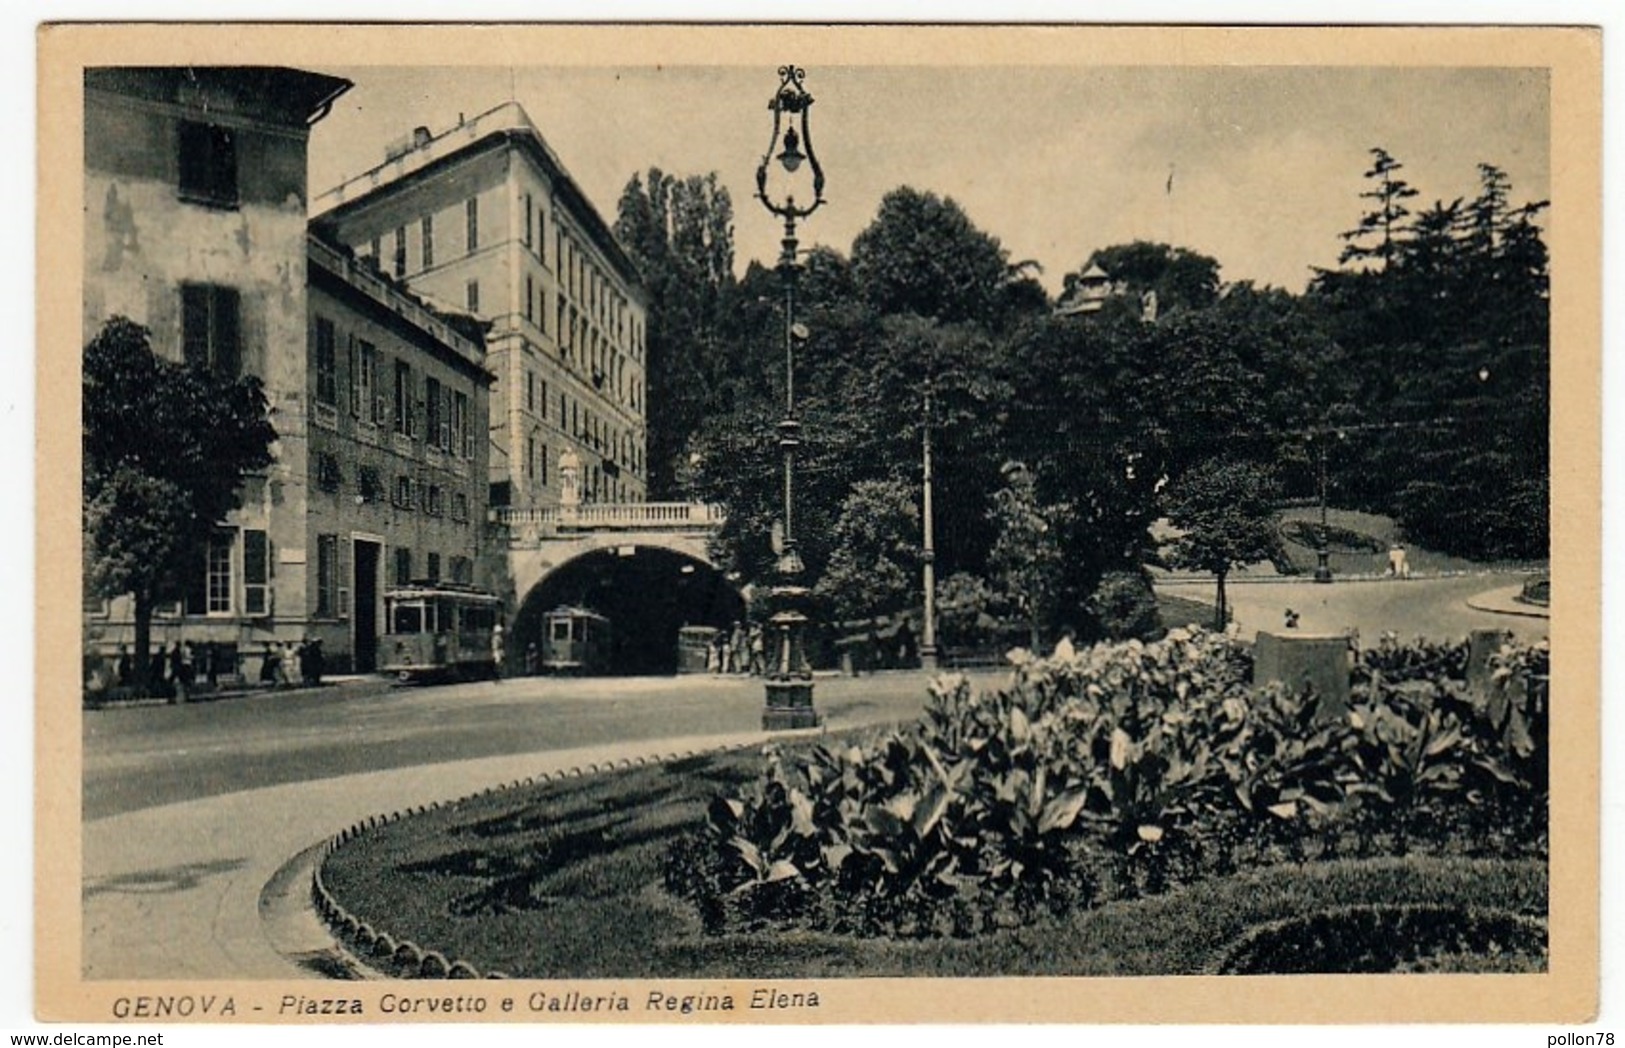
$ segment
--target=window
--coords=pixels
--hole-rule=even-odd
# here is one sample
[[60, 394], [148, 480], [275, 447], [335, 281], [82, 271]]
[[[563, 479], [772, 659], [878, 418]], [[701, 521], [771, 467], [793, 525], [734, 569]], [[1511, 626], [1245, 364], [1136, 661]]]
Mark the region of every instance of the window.
[[361, 367], [359, 347], [355, 338], [352, 334], [347, 340], [347, 374], [349, 385], [350, 412], [354, 417], [359, 418], [368, 399], [363, 386], [364, 378]]
[[[457, 521], [467, 521], [469, 517], [469, 509], [467, 495], [462, 492], [454, 492], [451, 500], [452, 518]], [[462, 581], [456, 578], [454, 569], [454, 581]]]
[[183, 284], [181, 288], [182, 298], [182, 339], [184, 360], [191, 366], [208, 369], [223, 377], [236, 378], [241, 374], [240, 315], [240, 297], [237, 289], [215, 284]]
[[546, 215], [544, 210], [539, 204], [536, 209], [537, 229], [536, 249], [539, 260], [545, 265], [547, 264], [546, 249]]
[[429, 516], [440, 517], [444, 515], [444, 503], [442, 489], [436, 485], [430, 485], [428, 489], [425, 509]]
[[468, 397], [466, 393], [457, 390], [453, 397], [454, 448], [459, 448], [463, 458], [473, 458], [472, 435], [469, 428]]
[[430, 377], [426, 379], [425, 410], [426, 438], [431, 445], [443, 449], [447, 445], [448, 427], [444, 418], [442, 385], [437, 379]]
[[207, 555], [207, 614], [229, 614], [233, 609], [233, 532], [220, 532], [211, 537]]
[[318, 316], [316, 323], [316, 398], [318, 403], [337, 407], [337, 384], [336, 335], [333, 321]]
[[370, 405], [367, 409], [372, 424], [382, 425], [387, 416], [386, 401], [381, 371], [381, 362], [375, 346], [370, 342], [359, 340], [361, 399], [364, 405]]
[[393, 268], [394, 276], [398, 279], [405, 277], [407, 266], [407, 241], [406, 226], [398, 226], [395, 232], [395, 238]]
[[375, 272], [382, 272], [382, 252], [381, 237], [375, 236], [371, 239], [370, 246], [370, 252], [369, 259], [372, 267]]
[[382, 498], [384, 491], [380, 474], [376, 466], [364, 465], [358, 468], [358, 492], [362, 502], [376, 502]]
[[544, 444], [540, 446], [539, 457], [539, 477], [541, 485], [544, 487], [548, 484], [548, 447]]
[[411, 581], [412, 569], [412, 552], [410, 548], [400, 547], [395, 549], [395, 585], [405, 585]]
[[233, 610], [232, 591], [232, 563], [235, 532], [222, 530], [211, 535], [205, 554], [201, 572], [193, 576], [184, 599], [184, 613], [190, 615], [228, 614]]
[[549, 390], [547, 381], [544, 379], [541, 384], [540, 409], [540, 414], [543, 419], [547, 419], [547, 407]]
[[413, 407], [413, 389], [410, 366], [404, 361], [399, 360], [395, 361], [394, 407], [394, 432], [406, 436], [411, 436], [414, 430]]
[[234, 131], [218, 126], [182, 120], [179, 126], [179, 191], [183, 198], [216, 206], [230, 207], [238, 204], [239, 196]]
[[315, 615], [319, 618], [333, 618], [338, 614], [338, 536], [334, 534], [318, 534], [317, 539], [316, 576], [316, 604]]
[[339, 461], [336, 455], [330, 452], [320, 452], [316, 457], [316, 473], [317, 485], [320, 490], [327, 493], [335, 493], [339, 491], [342, 485], [342, 476]]
[[472, 253], [478, 249], [479, 227], [479, 211], [477, 198], [470, 198], [466, 203], [466, 241], [468, 253]]
[[413, 507], [413, 487], [411, 478], [406, 475], [398, 475], [396, 479], [393, 501], [394, 505], [400, 508], [409, 509]]
[[468, 312], [477, 314], [480, 310], [480, 292], [478, 280], [469, 280], [466, 285], [466, 307]]
[[433, 267], [434, 261], [433, 215], [425, 215], [421, 221], [421, 240], [422, 268], [426, 270]]
[[440, 577], [440, 554], [435, 552], [431, 552], [426, 555], [426, 574], [429, 579], [433, 581], [438, 581]]
[[534, 372], [527, 370], [525, 375], [526, 381], [526, 402], [527, 410], [535, 413], [536, 407], [536, 384]]
[[532, 275], [526, 273], [525, 282], [525, 291], [524, 314], [526, 321], [534, 323], [535, 319], [534, 305], [535, 301], [534, 279]]
[[525, 223], [523, 243], [525, 247], [530, 248], [533, 244], [533, 210], [532, 195], [527, 192], [524, 196], [524, 203]]
[[452, 556], [450, 560], [451, 581], [461, 583], [472, 583], [472, 560], [466, 557], [458, 556]]
[[534, 478], [536, 471], [536, 459], [537, 445], [535, 436], [531, 435], [527, 439], [526, 468], [526, 473], [527, 477]]
[[566, 355], [565, 349], [566, 341], [565, 312], [565, 303], [564, 296], [560, 295], [556, 301], [556, 316], [554, 328], [554, 334], [558, 341], [561, 357]]

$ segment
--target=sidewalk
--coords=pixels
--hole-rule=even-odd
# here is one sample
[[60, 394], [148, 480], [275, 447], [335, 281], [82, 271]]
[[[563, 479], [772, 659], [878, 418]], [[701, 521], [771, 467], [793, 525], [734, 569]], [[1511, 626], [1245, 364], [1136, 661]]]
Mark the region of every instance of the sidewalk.
[[[83, 971], [86, 979], [323, 978], [322, 970], [286, 955], [290, 942], [309, 944], [310, 935], [266, 926], [261, 905], [274, 903], [273, 878], [300, 852], [368, 816], [451, 799], [533, 776], [623, 760], [648, 759], [764, 742], [766, 732], [658, 740], [427, 765], [277, 786], [141, 810], [83, 824]], [[299, 885], [280, 885], [286, 904], [298, 900]]]

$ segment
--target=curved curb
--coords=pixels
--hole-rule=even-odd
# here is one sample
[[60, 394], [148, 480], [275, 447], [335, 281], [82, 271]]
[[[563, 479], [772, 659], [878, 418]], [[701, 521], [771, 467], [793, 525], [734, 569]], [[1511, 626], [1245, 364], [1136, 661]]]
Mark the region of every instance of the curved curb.
[[309, 895], [316, 915], [356, 966], [385, 978], [416, 979], [508, 979], [508, 974], [496, 970], [481, 972], [473, 963], [407, 939], [395, 937], [377, 925], [366, 922], [340, 904], [325, 885], [323, 871], [328, 857], [369, 831], [442, 808], [504, 792], [548, 783], [689, 760], [704, 754], [726, 754], [765, 746], [764, 740], [753, 740], [701, 751], [688, 750], [661, 755], [611, 759], [575, 766], [563, 771], [546, 772], [468, 793], [454, 799], [366, 817], [295, 857], [314, 856]]
[[1503, 587], [1466, 598], [1465, 603], [1471, 609], [1488, 613], [1535, 619], [1550, 619], [1550, 609], [1530, 604], [1525, 604], [1515, 601], [1514, 594], [1520, 591], [1520, 587]]
[[[1433, 914], [1451, 917], [1458, 923], [1490, 924], [1497, 921], [1523, 935], [1537, 938], [1549, 950], [1549, 927], [1547, 921], [1532, 915], [1499, 909], [1481, 909], [1470, 906], [1428, 903], [1376, 904], [1368, 903], [1324, 908], [1318, 911], [1268, 921], [1252, 926], [1219, 949], [1203, 967], [1201, 974], [1221, 976], [1276, 974], [1268, 971], [1254, 971], [1248, 966], [1255, 963], [1254, 953], [1275, 938], [1320, 916], [1347, 918], [1362, 916], [1401, 918]], [[1325, 974], [1346, 974], [1329, 969]]]

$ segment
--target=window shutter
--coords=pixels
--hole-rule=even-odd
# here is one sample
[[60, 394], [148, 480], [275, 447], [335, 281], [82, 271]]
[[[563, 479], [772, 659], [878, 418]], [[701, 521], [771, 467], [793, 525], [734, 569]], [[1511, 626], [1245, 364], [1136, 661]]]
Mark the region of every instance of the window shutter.
[[241, 373], [240, 327], [239, 322], [240, 296], [237, 289], [228, 287], [215, 287], [214, 315], [215, 326], [214, 367], [217, 374], [229, 378], [237, 378]]
[[352, 540], [347, 536], [340, 536], [338, 541], [337, 574], [337, 614], [340, 619], [348, 619], [350, 614], [350, 589]]
[[182, 341], [184, 363], [196, 367], [207, 367], [209, 363], [209, 288], [204, 285], [187, 284], [181, 286], [182, 306]]

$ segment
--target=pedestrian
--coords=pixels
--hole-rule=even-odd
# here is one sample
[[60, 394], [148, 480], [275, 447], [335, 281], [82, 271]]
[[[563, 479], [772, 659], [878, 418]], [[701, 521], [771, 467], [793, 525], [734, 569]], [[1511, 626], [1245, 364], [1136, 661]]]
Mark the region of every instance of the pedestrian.
[[765, 631], [760, 623], [754, 623], [751, 628], [749, 638], [750, 652], [749, 673], [754, 676], [763, 676], [765, 672]]
[[499, 682], [502, 678], [504, 658], [504, 626], [499, 622], [493, 626], [491, 637], [492, 669], [492, 677], [493, 683]]
[[536, 643], [533, 641], [527, 645], [525, 655], [525, 665], [524, 669], [527, 676], [532, 676], [536, 674], [538, 666], [538, 652]]
[[706, 669], [708, 673], [714, 675], [720, 672], [722, 639], [720, 631], [713, 633], [706, 647]]
[[1405, 547], [1397, 541], [1391, 544], [1389, 551], [1389, 563], [1387, 571], [1388, 577], [1401, 578], [1409, 578], [1410, 572]]
[[180, 641], [175, 641], [168, 654], [169, 683], [171, 704], [183, 704], [187, 702], [186, 673], [186, 659]]
[[312, 673], [310, 657], [311, 651], [311, 644], [309, 635], [301, 636], [297, 649], [298, 671], [301, 685], [305, 687], [312, 686]]
[[742, 622], [734, 621], [730, 644], [733, 656], [732, 672], [736, 674], [744, 674], [748, 671], [749, 649], [749, 641]]
[[117, 650], [117, 657], [115, 665], [115, 677], [118, 687], [126, 687], [130, 685], [133, 672], [133, 662], [126, 645], [120, 644]]
[[260, 684], [275, 687], [279, 678], [278, 664], [280, 660], [279, 650], [275, 644], [268, 642], [265, 645], [258, 679]]
[[295, 646], [291, 640], [278, 646], [276, 667], [277, 671], [276, 686], [280, 688], [291, 688], [293, 684], [293, 674], [295, 670]]
[[219, 672], [217, 647], [213, 641], [203, 643], [201, 651], [206, 681], [211, 691], [218, 689]]
[[310, 669], [310, 685], [317, 687], [321, 686], [324, 669], [324, 657], [322, 649], [322, 640], [318, 637], [309, 641], [307, 651]]
[[734, 651], [732, 643], [732, 631], [724, 630], [721, 636], [720, 659], [719, 672], [723, 675], [730, 675], [733, 671]]

